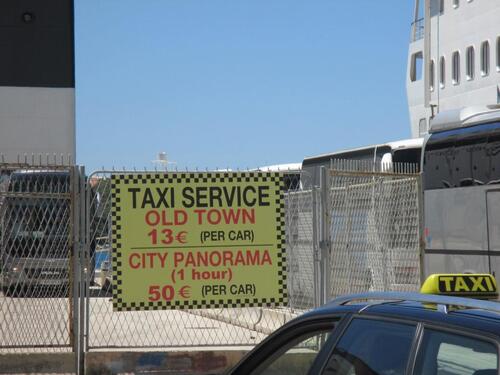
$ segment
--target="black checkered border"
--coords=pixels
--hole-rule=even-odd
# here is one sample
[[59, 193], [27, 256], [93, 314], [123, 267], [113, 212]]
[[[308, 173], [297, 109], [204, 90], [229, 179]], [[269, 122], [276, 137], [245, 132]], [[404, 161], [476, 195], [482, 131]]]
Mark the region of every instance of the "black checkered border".
[[285, 191], [285, 185], [283, 175], [279, 175], [279, 178], [275, 180], [276, 195], [276, 229], [277, 237], [276, 242], [277, 246], [278, 268], [278, 293], [280, 297], [278, 299], [277, 306], [288, 306], [288, 300], [287, 285], [286, 244], [285, 221], [285, 201], [284, 197]]
[[[285, 306], [288, 304], [286, 260], [285, 214], [284, 191], [285, 187], [283, 175], [277, 172], [187, 172], [175, 173], [140, 173], [136, 174], [126, 173], [111, 174], [111, 183], [112, 250], [113, 274], [113, 310], [118, 311], [135, 311], [185, 309], [223, 308], [261, 307], [274, 307]], [[249, 298], [218, 300], [201, 300], [141, 302], [126, 302], [120, 297], [123, 293], [123, 265], [121, 261], [123, 257], [122, 250], [122, 233], [120, 209], [120, 194], [122, 185], [156, 183], [164, 184], [181, 183], [216, 183], [218, 182], [237, 183], [248, 182], [274, 182], [276, 201], [276, 229], [277, 237], [276, 241], [278, 273], [278, 298]]]
[[122, 245], [121, 240], [122, 236], [121, 219], [121, 209], [119, 205], [120, 201], [120, 195], [121, 191], [119, 186], [120, 178], [115, 175], [111, 175], [111, 215], [112, 259], [113, 270], [112, 279], [113, 306], [117, 305], [121, 299], [116, 297], [123, 293], [122, 286], [122, 258], [123, 260], [122, 251]]
[[122, 173], [112, 174], [112, 179], [118, 184], [138, 184], [157, 183], [161, 184], [184, 183], [228, 183], [274, 182], [278, 186], [284, 186], [282, 174], [278, 172], [170, 172], [168, 173]]
[[283, 306], [282, 302], [284, 298], [247, 298], [222, 300], [199, 300], [189, 301], [191, 300], [181, 301], [177, 300], [172, 302], [163, 301], [151, 302], [124, 302], [121, 298], [113, 299], [113, 307], [114, 311], [143, 311], [166, 310], [181, 310], [230, 308], [259, 307], [278, 307]]

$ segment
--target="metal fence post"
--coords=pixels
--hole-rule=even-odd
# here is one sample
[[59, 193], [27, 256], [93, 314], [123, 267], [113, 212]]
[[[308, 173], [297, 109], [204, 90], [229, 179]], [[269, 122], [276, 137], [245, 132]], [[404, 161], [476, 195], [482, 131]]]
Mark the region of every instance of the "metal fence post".
[[330, 239], [329, 216], [329, 179], [326, 173], [329, 173], [323, 165], [320, 170], [321, 207], [320, 224], [321, 222], [320, 241], [321, 263], [321, 303], [323, 304], [329, 301], [331, 292], [331, 287], [330, 280], [331, 276], [330, 257], [330, 253], [331, 243]]
[[72, 282], [72, 286], [71, 291], [72, 295], [71, 299], [72, 303], [71, 313], [72, 319], [72, 345], [75, 356], [75, 368], [76, 374], [84, 374], [84, 348], [83, 344], [84, 334], [84, 318], [85, 274], [85, 258], [84, 254], [85, 234], [85, 190], [84, 167], [75, 166], [71, 168], [71, 195], [72, 217], [72, 271], [70, 275]]
[[418, 206], [419, 228], [419, 235], [418, 233], [419, 243], [420, 279], [420, 285], [424, 282], [426, 273], [425, 272], [425, 265], [424, 261], [425, 257], [425, 241], [424, 214], [425, 216], [424, 207], [423, 176], [422, 172], [420, 172], [417, 177], [417, 194]]
[[[87, 177], [89, 178], [85, 177], [85, 248], [85, 252], [86, 258], [92, 261], [91, 256], [90, 247], [92, 242], [92, 238], [93, 234], [91, 230], [91, 222], [94, 218], [92, 217], [93, 213], [90, 208], [92, 203], [92, 189], [90, 184], [93, 174], [91, 174]], [[90, 306], [90, 283], [87, 281], [85, 289], [86, 295], [85, 293], [83, 324], [85, 329], [84, 332], [83, 352], [87, 354], [89, 346], [89, 342]], [[96, 272], [93, 269], [91, 273]]]
[[79, 287], [80, 291], [79, 296], [79, 346], [79, 365], [78, 374], [84, 374], [85, 370], [85, 348], [84, 344], [85, 330], [85, 303], [88, 298], [88, 277], [92, 272], [88, 260], [86, 229], [87, 214], [86, 205], [86, 190], [85, 169], [83, 166], [78, 169], [78, 179], [80, 195], [79, 196], [79, 225], [80, 241], [79, 245], [80, 263], [80, 280]]
[[75, 166], [71, 168], [71, 173], [70, 177], [71, 181], [71, 198], [72, 220], [72, 261], [70, 277], [72, 281], [71, 290], [71, 310], [72, 322], [71, 336], [73, 351], [75, 354], [75, 370], [77, 374], [80, 374], [80, 350], [79, 345], [80, 339], [80, 330], [79, 315], [80, 311], [79, 307], [80, 297], [80, 233], [80, 212], [81, 208], [79, 199], [80, 195], [80, 181], [78, 167]]
[[318, 237], [321, 220], [321, 218], [318, 212], [318, 206], [317, 195], [320, 190], [317, 186], [313, 186], [311, 190], [312, 198], [312, 235], [313, 257], [313, 271], [314, 279], [313, 277], [314, 299], [314, 307], [320, 306], [322, 301], [321, 296], [321, 258], [318, 240], [319, 236]]

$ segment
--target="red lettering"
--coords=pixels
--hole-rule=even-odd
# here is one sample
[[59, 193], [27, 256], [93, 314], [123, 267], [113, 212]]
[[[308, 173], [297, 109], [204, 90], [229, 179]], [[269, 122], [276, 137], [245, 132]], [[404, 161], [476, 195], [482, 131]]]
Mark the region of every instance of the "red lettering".
[[208, 211], [207, 215], [207, 219], [210, 224], [215, 225], [219, 224], [221, 221], [221, 215], [219, 211], [215, 209], [212, 209]]
[[166, 285], [162, 287], [161, 286], [161, 291], [159, 285], [153, 285], [149, 286], [149, 295], [148, 300], [154, 302], [158, 301], [162, 298], [163, 300], [168, 301], [172, 300], [175, 294], [174, 288], [170, 285]]
[[210, 253], [210, 265], [214, 267], [216, 267], [220, 265], [221, 263], [221, 256], [220, 252], [216, 251]]
[[149, 298], [148, 296], [149, 301], [150, 301], [154, 302], [159, 300], [161, 295], [159, 289], [160, 287], [156, 285], [153, 285], [149, 287]]
[[208, 266], [209, 264], [209, 256], [210, 252], [198, 252], [197, 255], [197, 266]]
[[224, 218], [226, 224], [234, 223], [237, 224], [239, 220], [240, 214], [240, 209], [237, 209], [236, 211], [233, 209], [229, 209], [228, 211], [226, 210], [222, 210], [222, 211]]
[[185, 266], [196, 266], [196, 263], [192, 252], [188, 252], [187, 255], [185, 263]]
[[185, 211], [181, 210], [176, 210], [174, 213], [174, 221], [175, 225], [183, 225], [187, 223], [188, 217], [187, 213]]
[[202, 213], [203, 215], [206, 211], [207, 210], [195, 209], [194, 211], [198, 216], [198, 224], [203, 224], [203, 222], [202, 217], [203, 219]]
[[156, 254], [157, 256], [157, 253], [148, 253], [144, 254], [148, 257], [149, 257], [149, 264], [150, 268], [154, 268], [154, 258]]
[[230, 264], [231, 266], [233, 262], [232, 263], [233, 253], [230, 251], [224, 251], [223, 254], [223, 261], [224, 265]]
[[176, 268], [184, 259], [184, 254], [180, 252], [175, 252], [174, 255], [174, 264]]
[[[217, 267], [222, 266], [226, 267], [243, 265], [244, 266], [251, 266], [272, 265], [272, 260], [269, 252], [267, 249], [263, 251], [259, 250], [239, 250], [234, 252], [230, 250], [217, 251], [219, 250], [212, 251], [186, 252], [187, 253], [178, 252], [174, 253], [174, 267]], [[163, 258], [159, 258], [163, 265], [165, 263], [166, 253]]]
[[[249, 210], [247, 209], [236, 209], [238, 210], [230, 209], [228, 210], [222, 209], [222, 213], [224, 220], [225, 224], [238, 224], [242, 221], [245, 225], [248, 222], [255, 225], [255, 211], [253, 208]], [[240, 219], [241, 216], [241, 220]]]
[[243, 212], [243, 223], [246, 224], [248, 219], [248, 223], [255, 224], [255, 209], [252, 208], [251, 210], [244, 209]]
[[266, 249], [264, 252], [261, 262], [261, 265], [267, 264], [272, 265], [272, 263], [270, 255], [268, 250]]
[[[131, 268], [136, 269], [140, 268], [141, 265], [140, 260], [140, 254], [136, 253], [132, 253], [129, 257], [129, 264]], [[133, 263], [133, 258], [139, 258], [139, 263]]]
[[170, 221], [168, 221], [167, 214], [167, 213], [164, 209], [161, 213], [162, 219], [162, 225], [171, 225], [174, 224]]
[[249, 264], [254, 265], [259, 263], [259, 250], [257, 250], [254, 252], [253, 253], [253, 258], [252, 255], [252, 251], [247, 250], [247, 258], [249, 262]]
[[245, 260], [244, 260], [242, 251], [237, 251], [236, 256], [236, 258], [233, 265], [237, 266], [238, 265], [241, 263], [241, 264], [245, 265]]
[[[182, 210], [173, 210], [173, 222], [168, 216], [169, 211], [165, 210], [161, 210], [161, 214], [157, 211], [151, 210], [145, 213], [145, 222], [150, 226], [162, 225], [166, 226], [175, 225], [182, 225], [186, 224], [188, 220], [188, 216], [186, 212]], [[203, 212], [198, 213], [199, 219], [199, 224], [201, 224], [202, 214]], [[194, 210], [196, 211], [205, 211], [203, 210]]]
[[157, 211], [151, 210], [147, 212], [145, 216], [145, 220], [148, 225], [153, 226], [157, 225], [160, 221], [160, 217]]
[[158, 253], [158, 257], [160, 261], [161, 267], [161, 268], [165, 268], [165, 264], [168, 253], [166, 252], [162, 254], [160, 253]]

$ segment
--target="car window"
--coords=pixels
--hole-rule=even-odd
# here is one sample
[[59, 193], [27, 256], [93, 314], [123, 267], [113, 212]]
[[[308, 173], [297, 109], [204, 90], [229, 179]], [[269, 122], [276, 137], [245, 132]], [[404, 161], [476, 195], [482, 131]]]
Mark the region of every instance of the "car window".
[[368, 319], [353, 319], [337, 344], [322, 374], [327, 375], [395, 375], [404, 374], [408, 361], [416, 329], [414, 325]]
[[274, 356], [256, 370], [250, 374], [254, 375], [303, 375], [307, 374], [320, 350], [326, 342], [333, 329], [329, 328], [318, 331], [309, 332], [288, 343], [277, 351]]
[[479, 339], [451, 333], [438, 331], [438, 330], [427, 329], [424, 333], [423, 341], [418, 355], [414, 374], [445, 375], [492, 375], [498, 373], [498, 355], [496, 346], [490, 342]]

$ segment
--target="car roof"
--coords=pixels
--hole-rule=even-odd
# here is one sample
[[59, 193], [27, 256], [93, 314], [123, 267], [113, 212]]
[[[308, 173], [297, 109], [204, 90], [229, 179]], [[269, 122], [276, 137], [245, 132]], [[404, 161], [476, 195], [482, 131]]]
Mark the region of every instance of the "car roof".
[[[333, 302], [311, 311], [303, 315], [302, 318], [308, 320], [341, 315], [351, 313], [359, 316], [374, 317], [380, 317], [422, 322], [438, 326], [448, 326], [448, 328], [462, 328], [466, 330], [477, 331], [482, 331], [489, 334], [492, 333], [500, 339], [500, 312], [492, 311], [476, 308], [466, 308], [468, 309], [450, 307], [446, 309], [441, 309], [435, 304], [428, 304], [419, 302], [402, 300], [403, 301], [379, 301], [375, 303], [338, 304]], [[500, 302], [497, 307], [500, 309]]]

